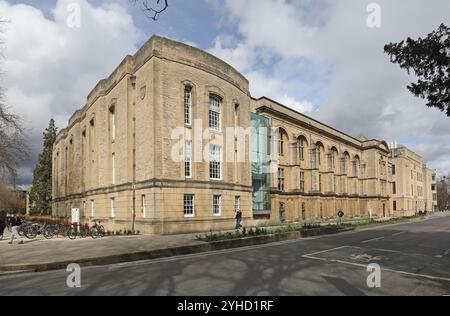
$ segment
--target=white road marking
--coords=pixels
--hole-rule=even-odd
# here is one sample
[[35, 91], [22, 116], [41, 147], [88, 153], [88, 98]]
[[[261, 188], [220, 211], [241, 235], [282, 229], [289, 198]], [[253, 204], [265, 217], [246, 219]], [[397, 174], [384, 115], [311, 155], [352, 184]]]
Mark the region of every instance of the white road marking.
[[400, 232], [398, 233], [392, 234], [392, 237], [394, 237], [402, 235], [406, 233], [407, 232]]
[[[413, 273], [399, 270], [392, 269], [386, 268], [388, 269], [382, 269], [382, 271], [385, 271], [395, 273], [412, 276], [422, 278], [424, 278], [436, 281], [436, 280], [450, 282], [450, 278], [439, 277], [422, 274]], [[314, 257], [309, 255], [306, 255], [301, 257], [320, 261], [333, 263], [337, 263], [354, 266], [359, 267], [364, 269], [368, 268], [366, 264], [361, 264], [352, 262], [344, 261], [346, 260], [329, 259]]]
[[320, 254], [327, 253], [325, 252], [330, 252], [347, 248], [358, 249], [360, 249], [360, 247], [345, 246], [341, 246], [341, 247], [334, 248], [317, 252], [305, 255], [306, 256], [314, 256]]
[[384, 249], [373, 248], [372, 250], [383, 252], [394, 253], [401, 253], [401, 251], [390, 250]]
[[361, 242], [362, 243], [368, 243], [384, 239], [386, 237], [378, 237], [380, 238], [376, 238], [368, 240]]

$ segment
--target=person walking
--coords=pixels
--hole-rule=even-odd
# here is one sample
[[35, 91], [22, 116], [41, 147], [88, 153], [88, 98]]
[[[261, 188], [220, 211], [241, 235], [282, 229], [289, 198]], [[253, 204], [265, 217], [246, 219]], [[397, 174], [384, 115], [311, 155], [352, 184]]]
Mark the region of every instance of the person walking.
[[4, 231], [6, 227], [6, 214], [2, 213], [0, 213], [0, 240], [2, 240], [4, 236]]
[[19, 229], [22, 224], [22, 219], [16, 214], [11, 220], [11, 228], [12, 230], [11, 239], [9, 243], [9, 244], [13, 244], [14, 239], [16, 238], [19, 242], [19, 244], [23, 244], [24, 243], [21, 237], [18, 232]]
[[236, 221], [236, 225], [235, 229], [239, 229], [243, 226], [241, 226], [242, 216], [242, 212], [239, 208], [236, 210], [235, 217]]

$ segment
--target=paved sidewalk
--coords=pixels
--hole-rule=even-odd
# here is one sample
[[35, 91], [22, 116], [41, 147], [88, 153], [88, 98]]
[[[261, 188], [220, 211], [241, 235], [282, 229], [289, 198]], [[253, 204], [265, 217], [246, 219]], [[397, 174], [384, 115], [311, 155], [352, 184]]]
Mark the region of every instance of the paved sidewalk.
[[49, 240], [40, 239], [34, 240], [23, 239], [25, 244], [19, 245], [16, 240], [13, 245], [8, 245], [10, 235], [8, 232], [0, 242], [0, 272], [4, 266], [25, 266], [57, 262], [75, 262], [92, 258], [106, 257], [134, 253], [147, 252], [162, 249], [168, 249], [206, 244], [195, 239], [196, 234], [165, 236], [141, 236], [107, 237], [95, 240], [91, 238], [73, 240], [60, 238]]

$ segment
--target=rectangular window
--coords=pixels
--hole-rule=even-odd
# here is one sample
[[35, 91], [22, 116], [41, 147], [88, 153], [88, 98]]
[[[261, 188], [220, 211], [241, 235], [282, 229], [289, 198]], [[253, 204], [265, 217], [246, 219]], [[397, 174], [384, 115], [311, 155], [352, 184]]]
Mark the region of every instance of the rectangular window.
[[395, 201], [393, 201], [393, 210], [396, 211], [397, 211], [397, 202]]
[[300, 172], [300, 192], [304, 193], [305, 191], [305, 174], [304, 172]]
[[279, 170], [278, 168], [278, 190], [280, 191], [284, 191], [285, 189], [285, 182], [284, 173], [284, 169], [280, 168]]
[[115, 218], [116, 216], [116, 203], [115, 198], [111, 198], [111, 218]]
[[185, 196], [184, 194], [184, 216], [187, 217], [194, 217], [195, 215], [195, 196], [190, 194], [186, 194]]
[[210, 148], [210, 177], [211, 179], [220, 180], [221, 178], [221, 147], [217, 145], [211, 145]]
[[146, 202], [146, 195], [142, 195], [141, 198], [142, 215], [143, 218], [146, 218], [146, 205], [147, 207]]
[[240, 196], [236, 196], [235, 199], [235, 211], [240, 210], [241, 208], [241, 198]]
[[82, 216], [83, 218], [86, 217], [86, 201], [83, 201], [83, 207], [82, 212], [83, 210]]
[[209, 103], [209, 128], [216, 131], [220, 131], [220, 127], [221, 127], [220, 123], [221, 119], [221, 101], [218, 97], [210, 96]]
[[221, 216], [221, 196], [219, 195], [214, 195], [213, 198], [213, 212], [214, 216]]
[[392, 192], [393, 190], [393, 194], [397, 194], [396, 186], [396, 182], [393, 182], [393, 187]]
[[322, 175], [319, 175], [319, 192], [322, 192]]
[[91, 217], [95, 217], [95, 201], [93, 200], [91, 200]]
[[192, 176], [192, 141], [185, 141], [185, 177], [187, 178], [191, 178]]
[[192, 115], [192, 91], [191, 87], [186, 86], [184, 90], [184, 111], [185, 125], [191, 125]]

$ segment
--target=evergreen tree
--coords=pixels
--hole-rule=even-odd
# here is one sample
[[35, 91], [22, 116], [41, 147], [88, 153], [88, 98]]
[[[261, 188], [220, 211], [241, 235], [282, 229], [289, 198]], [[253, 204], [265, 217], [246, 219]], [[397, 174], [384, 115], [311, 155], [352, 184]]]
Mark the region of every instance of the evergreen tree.
[[41, 214], [46, 215], [51, 214], [52, 190], [52, 158], [53, 146], [55, 142], [57, 133], [57, 129], [55, 125], [55, 121], [51, 119], [48, 127], [43, 134], [43, 150], [38, 159], [34, 172], [33, 184], [30, 193], [30, 204], [32, 207], [31, 213], [35, 214]]
[[427, 37], [416, 40], [409, 38], [405, 41], [397, 43], [391, 43], [385, 46], [385, 52], [390, 56], [393, 63], [398, 63], [401, 68], [405, 69], [409, 72], [413, 71], [418, 79], [417, 83], [412, 83], [407, 87], [415, 96], [427, 99], [427, 106], [431, 107], [435, 107], [446, 113], [450, 118], [450, 28], [441, 23], [439, 28], [428, 35]]

